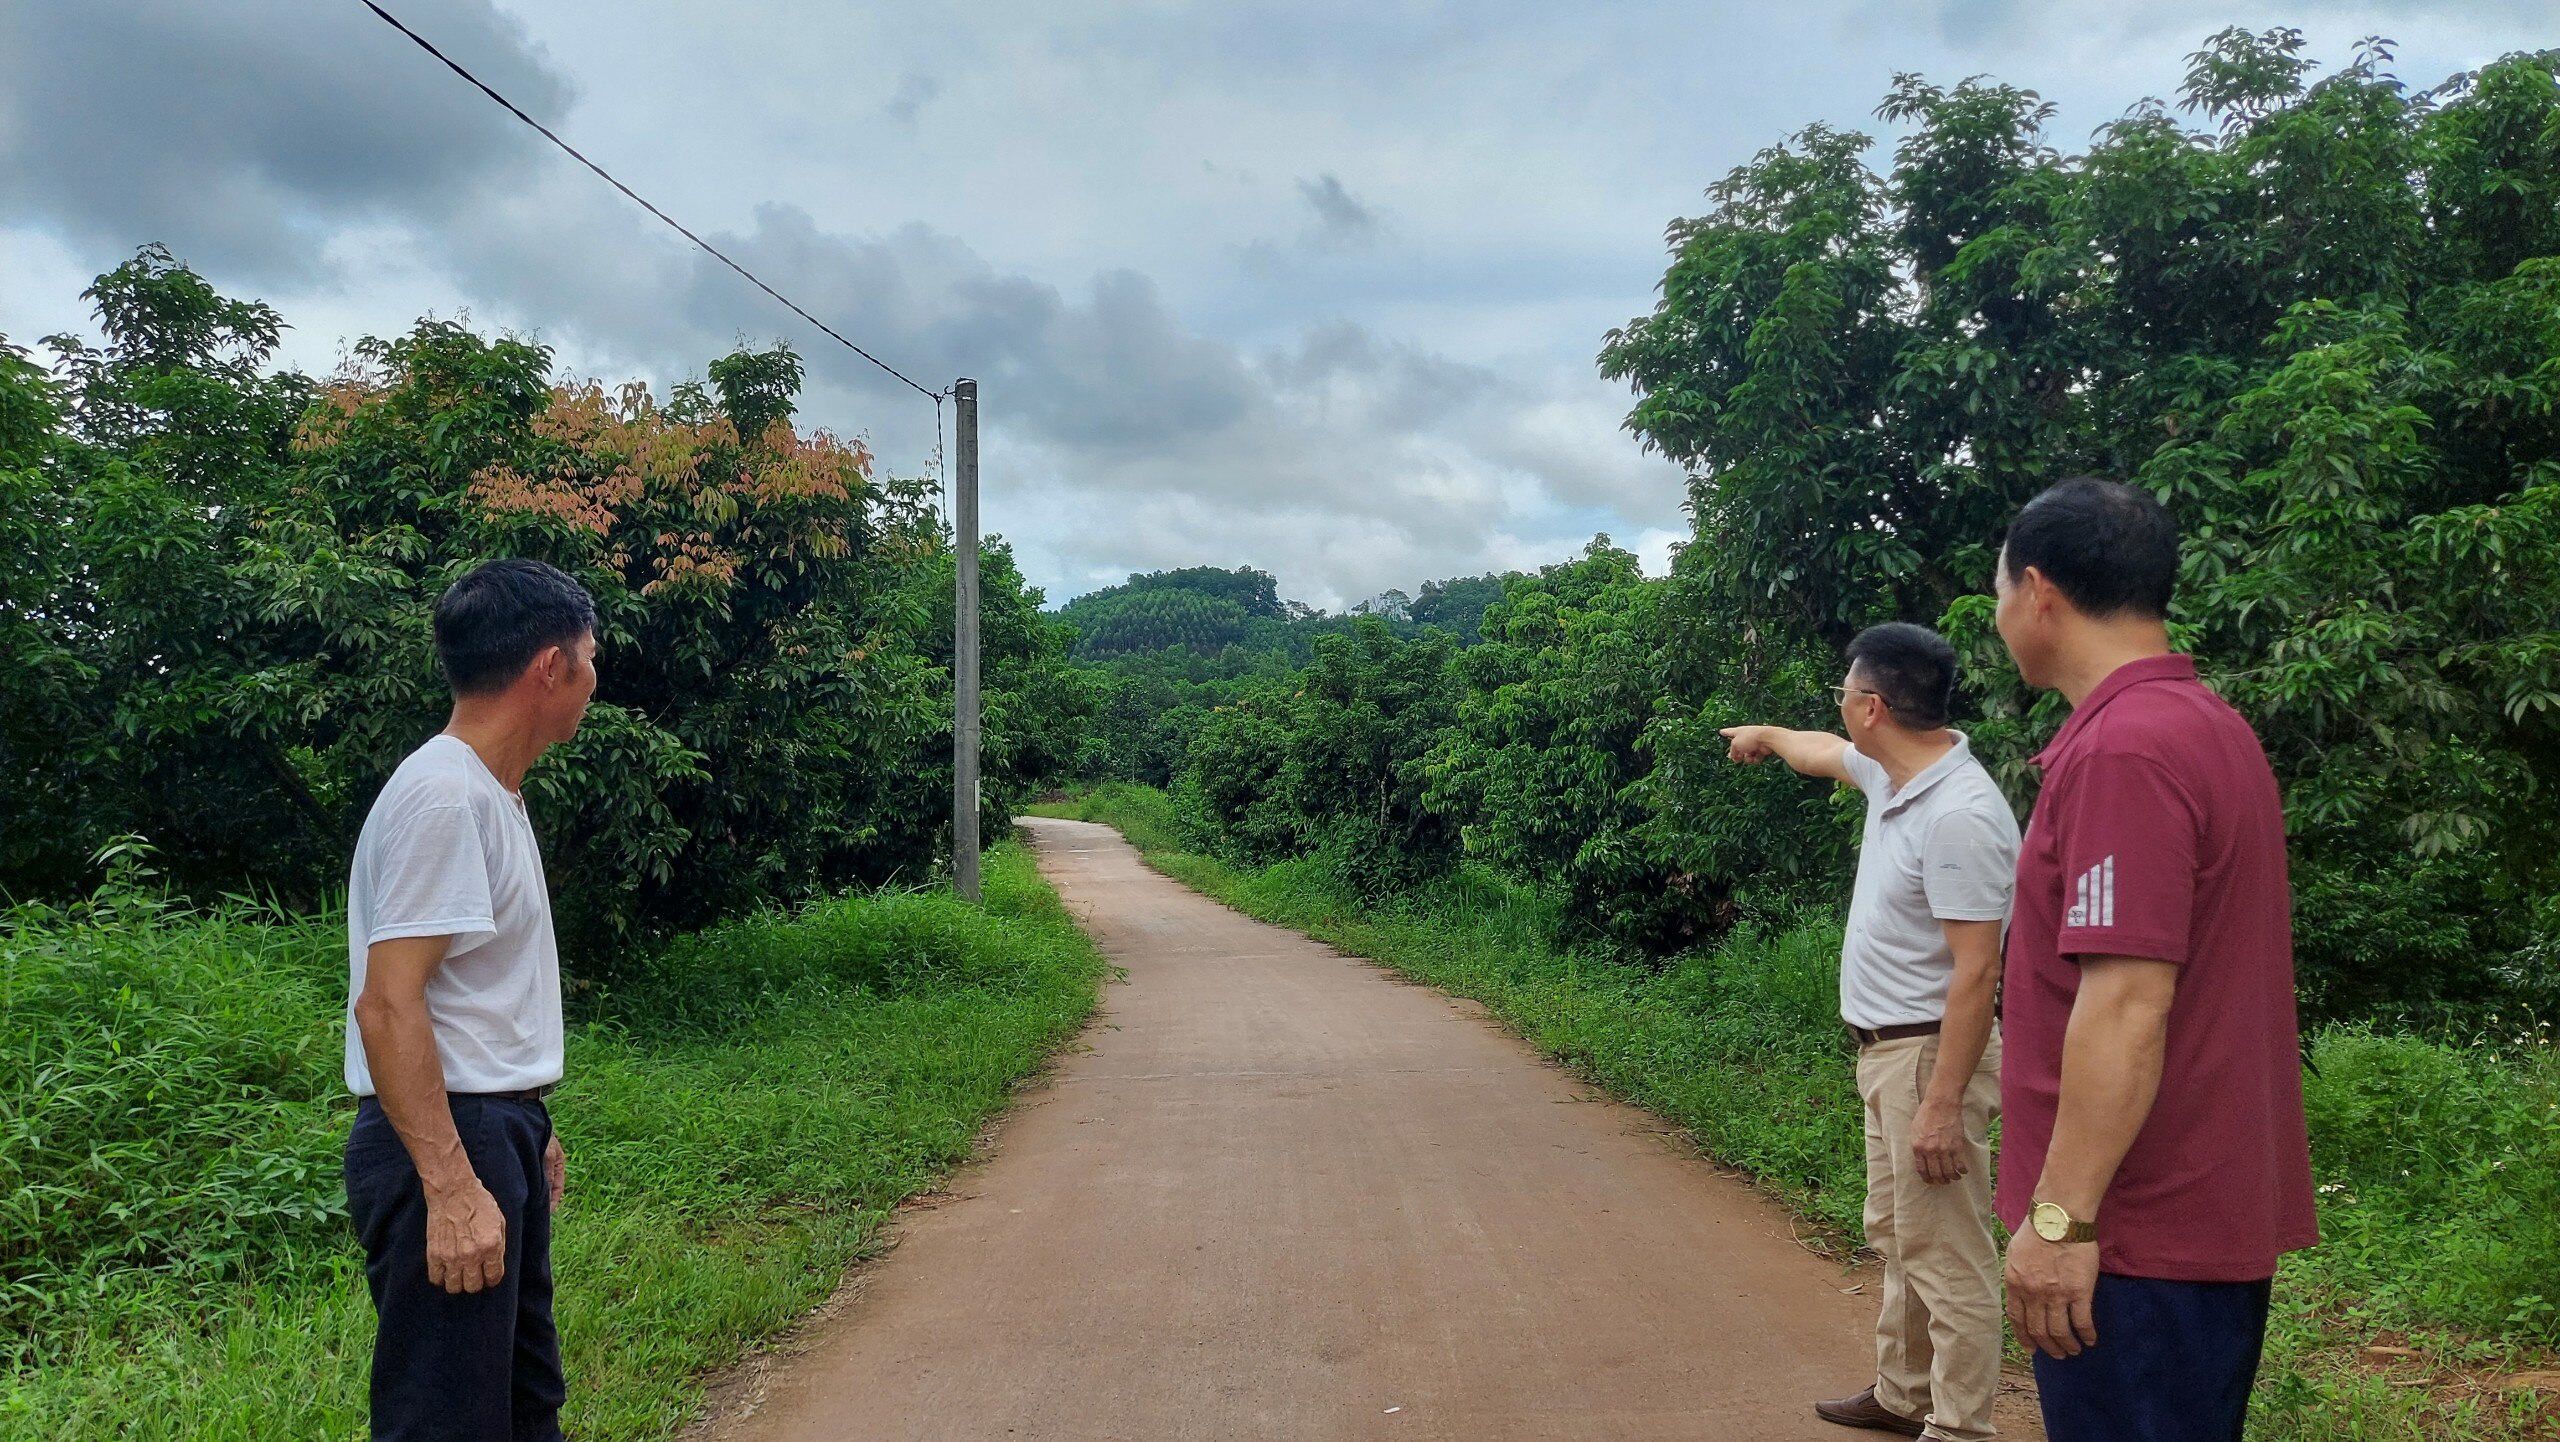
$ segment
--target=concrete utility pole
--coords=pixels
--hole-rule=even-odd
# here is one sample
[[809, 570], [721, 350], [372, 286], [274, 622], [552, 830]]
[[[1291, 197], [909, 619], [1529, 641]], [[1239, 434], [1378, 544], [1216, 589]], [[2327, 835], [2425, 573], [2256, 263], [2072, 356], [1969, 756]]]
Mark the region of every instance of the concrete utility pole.
[[980, 901], [980, 776], [979, 468], [978, 387], [973, 379], [959, 379], [954, 386], [956, 416], [954, 677], [955, 693], [953, 827], [953, 875], [957, 893], [970, 903]]

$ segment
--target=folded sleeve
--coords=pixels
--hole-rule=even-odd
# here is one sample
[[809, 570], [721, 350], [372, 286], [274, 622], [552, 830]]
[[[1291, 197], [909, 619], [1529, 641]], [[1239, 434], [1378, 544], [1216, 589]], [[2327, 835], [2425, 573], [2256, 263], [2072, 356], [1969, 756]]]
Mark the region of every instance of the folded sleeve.
[[2015, 882], [2017, 850], [2014, 823], [2006, 815], [1996, 816], [1977, 806], [1939, 816], [1924, 839], [1921, 858], [1924, 892], [1933, 918], [1943, 921], [1979, 921], [2008, 919]]
[[2185, 964], [2190, 948], [2201, 817], [2187, 791], [2157, 761], [2137, 756], [2098, 754], [2076, 766], [2056, 818], [2055, 846], [2063, 862], [2063, 922], [2056, 939], [2063, 956], [2120, 955]]
[[368, 945], [392, 939], [427, 936], [451, 936], [447, 955], [466, 950], [494, 936], [496, 928], [487, 860], [475, 816], [468, 807], [440, 805], [422, 808], [401, 819], [387, 831], [373, 860], [373, 902], [366, 939]]

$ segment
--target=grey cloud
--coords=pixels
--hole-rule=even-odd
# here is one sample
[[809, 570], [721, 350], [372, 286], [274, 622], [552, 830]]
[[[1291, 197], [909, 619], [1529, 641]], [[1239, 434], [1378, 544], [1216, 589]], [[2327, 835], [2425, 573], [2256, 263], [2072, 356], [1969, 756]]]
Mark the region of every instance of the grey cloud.
[[[1298, 594], [1337, 601], [1420, 579], [1560, 554], [1599, 525], [1591, 508], [1635, 500], [1642, 519], [1676, 515], [1678, 475], [1615, 438], [1616, 398], [1578, 370], [1561, 405], [1542, 377], [1470, 363], [1347, 320], [1279, 327], [1294, 339], [1256, 344], [1200, 333], [1146, 272], [1115, 268], [1063, 287], [996, 263], [948, 231], [913, 225], [854, 234], [798, 207], [768, 205], [713, 239], [737, 258], [932, 388], [965, 371], [985, 383], [990, 523], [1014, 536], [1037, 575], [1095, 580], [1118, 568], [1208, 561], [1272, 565]], [[790, 339], [811, 362], [805, 420], [871, 434], [891, 467], [912, 473], [930, 451], [932, 407], [805, 327], [716, 263], [685, 247], [356, 7], [258, 0], [222, 8], [120, 0], [101, 6], [0, 9], [0, 202], [16, 224], [53, 230], [109, 261], [142, 239], [164, 239], [230, 289], [268, 292], [294, 320], [315, 293], [338, 293], [330, 246], [355, 231], [390, 256], [404, 293], [359, 299], [353, 323], [380, 330], [406, 323], [416, 285], [560, 347], [582, 370], [675, 380], [746, 337]], [[403, 16], [547, 121], [568, 108], [570, 87], [489, 0], [404, 0]], [[1384, 229], [1378, 212], [1329, 171], [1299, 185], [1314, 227], [1297, 247], [1367, 245]], [[921, 67], [886, 102], [942, 105]], [[607, 165], [650, 153], [646, 132], [601, 145]], [[1341, 300], [1309, 292], [1295, 315], [1333, 315]], [[643, 171], [628, 178], [701, 221]]]
[[1998, 38], [2004, 33], [2013, 33], [2026, 17], [2022, 16], [2020, 0], [1939, 0], [1936, 9], [1940, 34], [1950, 45], [1969, 46]]
[[932, 75], [910, 72], [902, 77], [891, 98], [883, 107], [883, 112], [896, 122], [909, 127], [915, 126], [922, 108], [940, 96], [941, 83]]
[[1272, 351], [1263, 358], [1260, 367], [1276, 388], [1332, 416], [1364, 426], [1400, 425], [1416, 430], [1447, 426], [1505, 391], [1497, 372], [1444, 357], [1417, 346], [1391, 341], [1356, 323], [1338, 320], [1313, 327], [1294, 347]]
[[[1101, 274], [1078, 299], [1042, 282], [997, 271], [961, 241], [914, 225], [882, 237], [853, 237], [826, 231], [795, 207], [761, 207], [754, 232], [720, 239], [723, 248], [931, 387], [965, 372], [977, 377], [1008, 424], [1025, 428], [1047, 443], [1110, 459], [1159, 445], [1170, 436], [1214, 432], [1233, 425], [1255, 403], [1253, 378], [1233, 347], [1188, 333], [1147, 277], [1124, 271]], [[750, 299], [734, 276], [704, 259], [693, 259], [684, 292], [699, 335], [711, 336]], [[802, 342], [814, 369], [851, 389], [895, 400], [904, 388], [819, 336]]]
[[1307, 273], [1310, 268], [1300, 263], [1310, 256], [1337, 255], [1374, 250], [1386, 231], [1377, 209], [1354, 196], [1336, 175], [1328, 171], [1311, 180], [1301, 178], [1295, 186], [1312, 211], [1312, 221], [1294, 240], [1285, 243], [1269, 238], [1255, 239], [1237, 248], [1236, 255], [1242, 270], [1262, 281], [1284, 284]]
[[[1316, 326], [1296, 343], [1253, 351], [1187, 329], [1144, 275], [1107, 271], [1075, 293], [997, 269], [960, 240], [917, 225], [866, 238], [827, 231], [794, 207], [765, 206], [748, 232], [711, 237], [721, 248], [932, 388], [964, 370], [980, 379], [989, 433], [990, 517], [1061, 572], [1069, 557], [1104, 557], [1126, 566], [1259, 558], [1316, 596], [1366, 594], [1383, 584], [1467, 568], [1489, 547], [1518, 554], [1506, 528], [1537, 524], [1519, 498], [1548, 489], [1571, 503], [1650, 487], [1676, 504], [1678, 473], [1649, 461], [1637, 486], [1601, 473], [1548, 434], [1556, 417], [1547, 400], [1498, 375], [1342, 321]], [[896, 469], [915, 471], [929, 446], [931, 411], [911, 392], [823, 338], [803, 334], [716, 262], [633, 235], [597, 243], [628, 226], [561, 195], [533, 194], [472, 229], [462, 259], [470, 290], [501, 302], [505, 314], [544, 317], [543, 337], [661, 374], [669, 355], [692, 367], [732, 343], [741, 319], [792, 338], [810, 362], [813, 419], [858, 415]], [[548, 223], [586, 236], [585, 256], [649, 256], [624, 268], [555, 259], [571, 252], [542, 233]], [[1591, 434], [1609, 435], [1614, 413], [1577, 413]]]
[[[237, 0], [216, 6], [181, 0], [87, 0], [78, 4], [32, 3], [0, 7], [0, 209], [43, 218], [74, 240], [122, 249], [157, 238], [241, 274], [284, 278], [308, 273], [336, 225], [373, 216], [431, 216], [466, 191], [519, 173], [539, 141], [358, 6]], [[559, 116], [572, 91], [489, 0], [410, 0], [403, 18], [537, 116]]]
[[1382, 226], [1375, 210], [1352, 195], [1335, 173], [1326, 172], [1312, 180], [1301, 180], [1297, 187], [1315, 213], [1316, 225], [1310, 240], [1322, 249], [1356, 249], [1375, 244]]
[[[2112, 30], [2123, 34], [2170, 35], [2198, 41], [2227, 24], [2255, 30], [2281, 24], [2330, 26], [2471, 23], [2488, 25], [2549, 20], [2552, 0], [2298, 0], [2280, 11], [2253, 5], [2236, 10], [2225, 0], [2165, 0], [2116, 12], [2075, 13], [2072, 9], [2025, 0], [1932, 0], [1924, 12], [1932, 17], [1940, 39], [1954, 50], [1979, 53], [2013, 51], [2063, 31]], [[1871, 19], [1889, 16], [1901, 8], [1892, 0], [1870, 0], [1865, 12]], [[2341, 38], [2352, 39], [2357, 32], [2348, 28]]]

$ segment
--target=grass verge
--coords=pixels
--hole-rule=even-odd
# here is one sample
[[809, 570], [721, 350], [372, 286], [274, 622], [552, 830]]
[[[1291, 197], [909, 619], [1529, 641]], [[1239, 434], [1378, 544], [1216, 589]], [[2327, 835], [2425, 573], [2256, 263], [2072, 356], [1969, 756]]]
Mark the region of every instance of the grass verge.
[[[2286, 1263], [2250, 1433], [2264, 1439], [2512, 1439], [2560, 1437], [2560, 1317], [2560, 1060], [2532, 1037], [2485, 1037], [2469, 1047], [2412, 1037], [2339, 1030], [2316, 1036], [2307, 1087], [2326, 1242]], [[1329, 885], [1321, 865], [1302, 860], [1248, 873], [1192, 851], [1169, 797], [1150, 788], [1113, 783], [1043, 809], [1045, 813], [1115, 825], [1164, 873], [1257, 918], [1290, 927], [1486, 1006], [1544, 1053], [1687, 1129], [1710, 1155], [1744, 1169], [1843, 1248], [1856, 1244], [1863, 1189], [1862, 1128], [1851, 1059], [1836, 1018], [1837, 924], [1824, 917], [1777, 929], [1739, 929], [1715, 952], [1683, 955], [1656, 972], [1553, 947], [1553, 912], [1538, 894], [1472, 869], [1386, 905], [1366, 905]]]
[[[0, 1392], [0, 1434], [31, 1439], [276, 1439], [362, 1436], [372, 1317], [344, 1221], [336, 1163], [350, 1113], [337, 1078], [345, 935], [339, 918], [283, 918], [244, 907], [181, 915], [128, 893], [73, 912], [20, 910], [0, 925]], [[700, 1406], [700, 1376], [785, 1326], [829, 1292], [896, 1205], [967, 1156], [983, 1123], [1089, 1013], [1104, 965], [1016, 844], [989, 852], [983, 912], [935, 892], [853, 897], [713, 928], [639, 966], [574, 1035], [553, 1116], [570, 1151], [570, 1187], [555, 1241], [572, 1435], [593, 1442], [665, 1437]]]

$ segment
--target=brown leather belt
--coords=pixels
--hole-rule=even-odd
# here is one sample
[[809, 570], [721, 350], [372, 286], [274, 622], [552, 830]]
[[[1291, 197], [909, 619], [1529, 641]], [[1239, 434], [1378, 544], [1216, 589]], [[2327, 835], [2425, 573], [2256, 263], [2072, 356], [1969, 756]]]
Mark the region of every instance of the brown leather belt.
[[530, 1089], [509, 1091], [459, 1094], [497, 1100], [521, 1102], [540, 1102], [547, 1098], [556, 1088], [557, 1083], [553, 1083]]
[[1878, 1028], [1866, 1028], [1850, 1024], [1848, 1030], [1861, 1048], [1884, 1042], [1940, 1034], [1943, 1022], [1931, 1021]]

